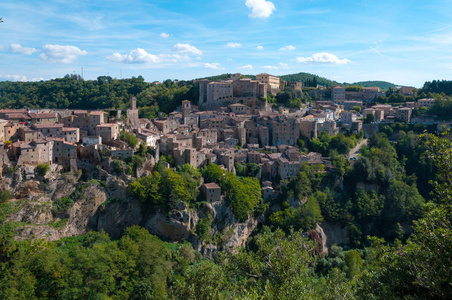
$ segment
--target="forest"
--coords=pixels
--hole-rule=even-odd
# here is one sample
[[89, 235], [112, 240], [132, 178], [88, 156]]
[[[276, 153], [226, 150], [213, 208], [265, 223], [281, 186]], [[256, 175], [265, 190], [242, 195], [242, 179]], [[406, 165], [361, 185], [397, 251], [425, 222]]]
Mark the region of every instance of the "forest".
[[160, 84], [148, 83], [140, 76], [129, 79], [114, 79], [109, 76], [101, 76], [94, 80], [85, 80], [77, 75], [67, 75], [63, 78], [53, 79], [48, 81], [32, 82], [0, 82], [0, 108], [45, 108], [68, 109], [129, 109], [131, 96], [136, 96], [141, 117], [155, 118], [159, 111], [166, 113], [172, 112], [185, 98], [196, 104], [198, 100], [198, 88], [191, 82], [167, 80]]

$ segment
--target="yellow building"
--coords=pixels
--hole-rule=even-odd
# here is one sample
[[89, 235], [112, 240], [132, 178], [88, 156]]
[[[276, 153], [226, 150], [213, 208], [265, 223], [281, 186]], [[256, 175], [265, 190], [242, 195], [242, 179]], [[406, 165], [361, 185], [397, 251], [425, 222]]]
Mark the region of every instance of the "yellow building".
[[276, 95], [278, 93], [280, 86], [280, 78], [266, 73], [264, 73], [256, 75], [256, 80], [267, 85], [267, 92], [269, 92], [274, 95]]

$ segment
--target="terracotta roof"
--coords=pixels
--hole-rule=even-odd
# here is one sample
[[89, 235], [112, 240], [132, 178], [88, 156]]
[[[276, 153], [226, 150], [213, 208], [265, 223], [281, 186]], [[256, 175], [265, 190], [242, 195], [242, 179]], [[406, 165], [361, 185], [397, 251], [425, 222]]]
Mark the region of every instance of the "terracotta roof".
[[86, 114], [89, 112], [86, 110], [75, 110], [74, 109], [73, 114]]
[[62, 124], [34, 124], [33, 127], [37, 129], [54, 128], [63, 128], [64, 125]]
[[88, 114], [92, 115], [102, 115], [105, 113], [102, 111], [93, 111]]
[[12, 114], [7, 114], [7, 118], [10, 119], [30, 119], [30, 117], [22, 113], [10, 113]]
[[222, 189], [215, 183], [205, 183], [204, 185], [206, 189]]
[[98, 125], [95, 127], [112, 127], [118, 124], [112, 123], [105, 123], [103, 124]]
[[79, 128], [71, 127], [63, 127], [62, 131], [74, 131], [79, 130]]
[[1, 108], [0, 113], [4, 114], [13, 113], [27, 113], [27, 109], [2, 109]]
[[56, 118], [56, 114], [54, 113], [29, 113], [29, 115], [32, 119], [45, 118]]

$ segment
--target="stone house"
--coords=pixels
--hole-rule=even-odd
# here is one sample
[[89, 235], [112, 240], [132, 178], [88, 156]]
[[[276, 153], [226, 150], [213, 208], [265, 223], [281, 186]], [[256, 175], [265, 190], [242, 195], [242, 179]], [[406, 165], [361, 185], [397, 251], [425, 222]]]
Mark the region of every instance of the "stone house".
[[38, 138], [41, 139], [48, 137], [54, 137], [59, 138], [63, 137], [63, 124], [33, 124], [32, 127], [33, 128], [38, 132]]
[[70, 143], [76, 144], [77, 143], [80, 141], [80, 132], [79, 128], [65, 127], [63, 127], [62, 130], [62, 135], [65, 140], [66, 141]]
[[31, 120], [31, 124], [53, 124], [57, 122], [57, 117], [55, 113], [29, 113], [28, 115], [30, 116]]
[[105, 143], [110, 143], [119, 138], [120, 128], [119, 130], [119, 125], [116, 123], [106, 123], [102, 124], [96, 125], [95, 130], [95, 135], [100, 136], [102, 137], [102, 141]]
[[202, 191], [206, 199], [206, 201], [210, 203], [220, 201], [221, 199], [221, 188], [215, 183], [205, 183], [202, 187]]

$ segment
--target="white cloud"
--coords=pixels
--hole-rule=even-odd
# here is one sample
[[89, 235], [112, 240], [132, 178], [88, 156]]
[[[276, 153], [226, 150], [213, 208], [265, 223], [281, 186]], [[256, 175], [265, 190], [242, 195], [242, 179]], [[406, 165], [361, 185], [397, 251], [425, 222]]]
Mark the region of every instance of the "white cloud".
[[160, 37], [165, 38], [169, 38], [170, 35], [168, 33], [164, 33], [164, 32], [160, 34]]
[[316, 53], [309, 57], [297, 57], [296, 60], [298, 63], [311, 64], [315, 64], [319, 63], [326, 64], [347, 64], [351, 62], [350, 60], [343, 58], [345, 59], [339, 59], [336, 55], [329, 53], [324, 52], [320, 53]]
[[265, 48], [262, 46], [257, 46], [256, 49], [258, 50], [262, 50]]
[[276, 70], [279, 68], [277, 66], [273, 66], [267, 65], [269, 66], [263, 66], [263, 68], [268, 69]]
[[254, 67], [250, 64], [246, 65], [243, 66], [238, 68], [239, 69], [245, 69], [252, 70], [253, 68]]
[[273, 3], [269, 1], [263, 0], [246, 0], [246, 1], [245, 5], [252, 10], [250, 15], [249, 13], [249, 17], [254, 18], [267, 18], [272, 14], [275, 9], [275, 7]]
[[233, 59], [229, 58], [228, 57], [227, 61], [233, 61]]
[[26, 55], [31, 55], [38, 50], [34, 49], [36, 48], [31, 48], [23, 47], [19, 44], [11, 44], [10, 47], [10, 51], [16, 53], [18, 53]]
[[224, 70], [224, 68], [221, 68], [219, 63], [205, 63], [204, 66], [204, 68], [208, 69], [219, 70]]
[[228, 43], [227, 43], [225, 47], [228, 48], [239, 48], [243, 45], [239, 43], [234, 43], [230, 42]]
[[162, 60], [159, 56], [151, 54], [147, 52], [143, 49], [142, 48], [138, 48], [133, 50], [128, 54], [113, 53], [112, 55], [107, 57], [108, 60], [115, 62], [126, 63], [131, 63], [129, 64], [135, 63], [139, 64], [148, 63], [158, 63], [162, 61]]
[[279, 63], [280, 67], [284, 69], [288, 69], [288, 64], [284, 63]]
[[179, 43], [173, 46], [173, 50], [178, 52], [183, 53], [194, 55], [203, 55], [203, 52], [195, 47], [191, 45], [187, 44], [181, 44]]
[[42, 78], [34, 78], [28, 79], [26, 76], [22, 75], [0, 75], [0, 80], [13, 81], [38, 81], [45, 80]]
[[296, 49], [297, 48], [291, 45], [286, 45], [288, 46], [285, 46], [279, 49], [279, 51], [292, 51]]
[[141, 48], [137, 48], [129, 52], [129, 54], [113, 53], [112, 55], [107, 57], [107, 59], [113, 62], [132, 64], [148, 64], [167, 63], [171, 63], [186, 62], [191, 60], [188, 55], [170, 54], [162, 54], [156, 55], [149, 53], [145, 50]]
[[65, 46], [59, 45], [54, 45], [47, 44], [43, 48], [40, 58], [44, 61], [50, 63], [62, 63], [67, 64], [75, 62], [79, 56], [88, 54], [87, 52], [78, 48], [78, 47], [66, 45]]

